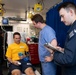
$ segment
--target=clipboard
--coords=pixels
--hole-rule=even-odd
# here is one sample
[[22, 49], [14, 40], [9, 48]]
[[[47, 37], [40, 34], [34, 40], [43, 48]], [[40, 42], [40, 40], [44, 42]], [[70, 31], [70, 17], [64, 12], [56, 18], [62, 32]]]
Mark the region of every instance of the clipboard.
[[64, 52], [57, 49], [52, 45], [50, 43], [46, 43], [43, 45], [51, 50], [57, 51], [63, 53], [64, 53]]

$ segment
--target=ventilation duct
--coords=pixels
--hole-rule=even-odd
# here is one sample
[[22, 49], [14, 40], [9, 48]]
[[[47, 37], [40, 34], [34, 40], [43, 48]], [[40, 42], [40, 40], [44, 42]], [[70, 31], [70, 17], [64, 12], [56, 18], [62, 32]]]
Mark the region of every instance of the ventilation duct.
[[9, 20], [16, 21], [26, 21], [26, 19], [25, 18], [13, 17], [8, 17]]

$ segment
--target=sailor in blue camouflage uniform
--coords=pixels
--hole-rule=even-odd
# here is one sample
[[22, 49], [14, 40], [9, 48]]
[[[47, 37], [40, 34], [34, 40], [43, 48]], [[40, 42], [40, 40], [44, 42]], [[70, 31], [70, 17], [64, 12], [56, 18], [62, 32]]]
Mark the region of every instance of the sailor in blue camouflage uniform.
[[53, 57], [53, 59], [51, 56], [51, 60], [54, 60], [54, 62], [62, 67], [62, 75], [76, 75], [76, 5], [74, 3], [68, 2], [64, 2], [66, 3], [63, 3], [59, 6], [58, 10], [61, 17], [61, 21], [64, 22], [65, 25], [70, 26], [71, 26], [68, 32], [67, 31], [67, 35], [64, 48], [63, 50], [62, 48], [57, 46], [57, 49], [65, 51], [63, 52], [65, 53], [56, 52], [58, 51], [54, 52]]

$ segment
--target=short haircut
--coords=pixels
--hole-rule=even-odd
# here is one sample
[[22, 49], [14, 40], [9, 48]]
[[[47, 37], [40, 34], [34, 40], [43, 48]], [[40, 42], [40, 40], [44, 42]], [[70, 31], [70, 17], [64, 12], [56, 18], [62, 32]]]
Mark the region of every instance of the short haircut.
[[40, 23], [45, 23], [45, 22], [43, 18], [40, 14], [35, 14], [31, 19], [31, 20], [37, 22], [35, 23], [42, 22]]
[[62, 2], [58, 8], [58, 10], [59, 12], [61, 8], [67, 9], [70, 8], [74, 10], [76, 14], [76, 5], [72, 2], [64, 2], [63, 4]]
[[13, 35], [13, 39], [15, 36], [15, 35], [19, 35], [21, 37], [20, 33], [19, 32], [15, 32]]

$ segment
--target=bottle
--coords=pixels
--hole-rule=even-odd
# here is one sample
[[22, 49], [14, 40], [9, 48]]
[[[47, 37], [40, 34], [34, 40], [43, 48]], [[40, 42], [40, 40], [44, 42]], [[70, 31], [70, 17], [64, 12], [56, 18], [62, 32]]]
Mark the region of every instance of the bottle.
[[22, 58], [24, 61], [28, 61], [29, 59], [29, 57], [28, 56], [24, 57], [24, 54], [22, 52], [18, 53], [18, 54], [21, 60]]
[[21, 52], [19, 53], [18, 54], [20, 59], [23, 59], [24, 58], [24, 54]]

